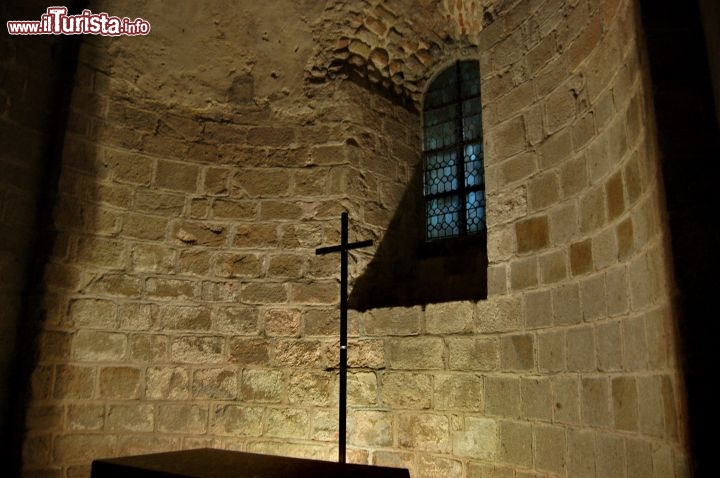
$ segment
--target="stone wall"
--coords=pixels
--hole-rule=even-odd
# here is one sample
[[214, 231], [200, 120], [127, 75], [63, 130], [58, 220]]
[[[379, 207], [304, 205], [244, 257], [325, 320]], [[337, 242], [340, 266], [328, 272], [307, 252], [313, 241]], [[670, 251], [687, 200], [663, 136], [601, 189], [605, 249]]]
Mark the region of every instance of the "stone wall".
[[[339, 212], [350, 210], [351, 240], [373, 238], [379, 246], [419, 159], [419, 121], [415, 103], [427, 79], [451, 59], [473, 55], [481, 60], [488, 198], [488, 300], [373, 310], [351, 314], [349, 460], [357, 462], [408, 466], [413, 477], [546, 476], [685, 476], [682, 406], [675, 356], [663, 219], [649, 107], [633, 1], [464, 2], [463, 9], [432, 2], [334, 3], [282, 1], [271, 10], [253, 3], [234, 11], [220, 3], [153, 4], [92, 2], [92, 10], [147, 19], [153, 27], [148, 38], [86, 38], [81, 49], [54, 222], [59, 236], [45, 275], [47, 313], [27, 420], [24, 467], [28, 476], [87, 477], [92, 458], [205, 446], [334, 459], [337, 439], [337, 257], [314, 257], [314, 248], [338, 242]], [[353, 252], [352, 277], [359, 277], [373, 252]], [[451, 27], [438, 32], [437, 11]]]

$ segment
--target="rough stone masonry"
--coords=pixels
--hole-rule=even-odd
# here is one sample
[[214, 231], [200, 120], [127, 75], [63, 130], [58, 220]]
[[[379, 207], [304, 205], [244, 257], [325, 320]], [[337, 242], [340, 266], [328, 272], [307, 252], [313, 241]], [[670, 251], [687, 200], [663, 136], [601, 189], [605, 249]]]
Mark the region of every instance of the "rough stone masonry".
[[[658, 162], [634, 0], [406, 0], [230, 2], [132, 2], [89, 1], [92, 11], [143, 18], [153, 26], [147, 37], [83, 37], [74, 80], [53, 221], [55, 241], [43, 275], [42, 323], [23, 446], [23, 477], [88, 477], [92, 459], [196, 447], [210, 447], [329, 459], [337, 456], [337, 258], [313, 255], [317, 246], [338, 243], [337, 216], [346, 209], [354, 219], [350, 237], [372, 238], [379, 245], [421, 156], [419, 107], [426, 82], [457, 58], [480, 60], [485, 141], [489, 263], [487, 300], [375, 309], [350, 314], [348, 461], [410, 468], [412, 477], [683, 478], [688, 472], [683, 399], [676, 348]], [[1, 183], [2, 227], [15, 223], [17, 206], [32, 204], [31, 185]], [[0, 123], [23, 122], [21, 106], [7, 99], [25, 86], [2, 86]], [[374, 251], [353, 251], [350, 277], [359, 278]], [[23, 159], [18, 147], [1, 161], [8, 168]], [[31, 72], [19, 54], [4, 67]]]

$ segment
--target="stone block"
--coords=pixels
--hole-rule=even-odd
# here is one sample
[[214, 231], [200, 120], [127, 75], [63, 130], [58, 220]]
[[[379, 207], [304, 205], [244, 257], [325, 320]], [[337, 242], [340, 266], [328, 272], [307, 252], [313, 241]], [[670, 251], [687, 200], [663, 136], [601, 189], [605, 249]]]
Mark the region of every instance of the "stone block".
[[507, 158], [524, 150], [526, 146], [526, 137], [524, 121], [522, 117], [517, 117], [508, 120], [489, 130], [487, 134], [486, 139], [488, 146], [488, 156], [498, 161]]
[[384, 341], [379, 339], [366, 339], [364, 340], [351, 340], [348, 346], [348, 366], [352, 368], [364, 368], [381, 369], [385, 367], [385, 350]]
[[179, 367], [153, 367], [146, 370], [146, 377], [145, 398], [152, 400], [181, 400], [190, 398], [190, 374], [187, 369]]
[[572, 377], [556, 377], [552, 379], [552, 383], [554, 406], [554, 420], [560, 423], [575, 424], [579, 423], [580, 417], [580, 405], [579, 378]]
[[169, 220], [148, 215], [143, 215], [127, 213], [123, 216], [122, 227], [122, 233], [124, 237], [145, 240], [159, 241], [165, 238]]
[[253, 338], [238, 336], [230, 338], [228, 343], [230, 360], [243, 366], [252, 365], [266, 365], [269, 361], [269, 353], [270, 345], [268, 340], [260, 338]]
[[581, 430], [570, 430], [567, 435], [568, 449], [568, 464], [567, 473], [574, 478], [595, 478], [595, 473], [596, 460], [595, 451], [595, 434], [593, 431]]
[[625, 370], [634, 371], [643, 370], [647, 369], [648, 361], [648, 353], [645, 329], [645, 325], [644, 316], [628, 318], [622, 321], [623, 366]]
[[423, 454], [418, 457], [416, 466], [415, 468], [418, 478], [430, 478], [440, 476], [459, 476], [462, 472], [462, 463], [460, 460], [437, 456]]
[[536, 251], [544, 248], [549, 245], [549, 229], [547, 216], [541, 216], [521, 221], [516, 223], [515, 227], [517, 239], [518, 252], [521, 253]]
[[657, 437], [663, 437], [665, 430], [665, 425], [664, 421], [665, 411], [663, 402], [662, 377], [656, 376], [643, 376], [637, 378], [637, 389], [640, 399], [638, 405], [639, 430], [646, 435]]
[[262, 317], [264, 324], [264, 331], [267, 336], [275, 336], [296, 337], [300, 335], [301, 319], [301, 311], [296, 309], [268, 309], [263, 312]]
[[551, 296], [551, 292], [547, 290], [529, 292], [524, 295], [525, 307], [525, 323], [526, 327], [531, 329], [551, 326], [553, 321], [552, 303]]
[[434, 376], [434, 398], [433, 402], [435, 410], [459, 410], [466, 411], [471, 410], [478, 411], [484, 409], [483, 392], [483, 381], [481, 377], [476, 375], [463, 373], [455, 373], [451, 374], [439, 374]]
[[520, 379], [516, 377], [494, 376], [487, 376], [484, 381], [485, 393], [485, 413], [490, 416], [517, 417], [521, 416], [521, 402]]
[[178, 162], [162, 160], [158, 160], [157, 165], [155, 185], [160, 188], [190, 193], [196, 192], [199, 173], [198, 166], [190, 164]]
[[567, 253], [563, 250], [555, 250], [539, 257], [540, 280], [542, 284], [552, 284], [564, 280], [567, 276]]
[[589, 327], [576, 328], [568, 329], [566, 336], [567, 344], [567, 370], [573, 372], [591, 372], [597, 370], [596, 362], [594, 328]]
[[504, 370], [533, 370], [535, 366], [534, 336], [529, 334], [522, 335], [501, 336], [501, 368]]
[[215, 257], [213, 270], [216, 276], [224, 278], [250, 278], [257, 277], [262, 273], [263, 265], [262, 257], [254, 254], [222, 254]]
[[452, 433], [452, 444], [453, 454], [457, 456], [488, 460], [495, 458], [499, 446], [498, 426], [497, 421], [491, 419], [476, 417], [466, 417], [463, 429]]
[[625, 446], [627, 465], [627, 472], [628, 476], [639, 477], [654, 477], [651, 444], [642, 439], [630, 437], [625, 440]]
[[[336, 442], [338, 435], [338, 414], [336, 411], [318, 410], [312, 414], [311, 421], [311, 427], [310, 438], [315, 441], [332, 442]], [[359, 457], [351, 455], [352, 452], [348, 451], [348, 462], [353, 463], [367, 463], [367, 456], [363, 457], [362, 461], [356, 461]]]
[[90, 330], [81, 330], [76, 333], [72, 344], [73, 352], [73, 357], [79, 360], [94, 362], [121, 361], [127, 358], [128, 344], [127, 336], [121, 333]]
[[560, 203], [552, 208], [548, 213], [550, 228], [550, 243], [557, 245], [565, 244], [573, 240], [578, 233], [578, 207], [576, 201], [566, 201]]
[[294, 302], [304, 304], [323, 305], [334, 304], [338, 302], [339, 296], [338, 283], [334, 280], [328, 281], [320, 281], [309, 283], [290, 283], [290, 289], [291, 297]]
[[423, 450], [437, 452], [449, 452], [451, 447], [450, 434], [450, 423], [448, 417], [443, 415], [427, 414], [401, 413], [398, 417], [397, 434], [398, 432], [398, 445], [403, 448], [408, 448], [416, 450]]
[[537, 337], [538, 357], [538, 368], [541, 372], [548, 373], [560, 372], [565, 370], [566, 366], [565, 332], [561, 331], [556, 332], [538, 333]]
[[216, 404], [212, 410], [212, 415], [210, 421], [210, 432], [217, 435], [242, 436], [260, 436], [262, 433], [262, 421], [264, 408], [248, 406], [228, 404]]
[[185, 195], [159, 192], [154, 190], [146, 190], [140, 189], [135, 194], [134, 209], [138, 212], [145, 212], [166, 217], [177, 217], [182, 214], [185, 204]]
[[585, 233], [590, 233], [599, 229], [606, 222], [605, 201], [605, 192], [603, 188], [596, 187], [583, 194], [580, 200], [580, 232]]
[[430, 334], [436, 334], [440, 335], [466, 333], [473, 331], [475, 304], [470, 302], [448, 302], [450, 303], [428, 304], [425, 309], [425, 331]]
[[638, 427], [638, 398], [635, 377], [614, 377], [612, 380], [612, 393], [614, 424], [616, 429], [631, 431], [637, 431]]
[[130, 252], [130, 258], [132, 269], [139, 272], [169, 273], [174, 272], [175, 266], [175, 252], [171, 249], [162, 245], [141, 243], [132, 245]]
[[572, 141], [569, 131], [561, 131], [550, 136], [538, 146], [540, 165], [540, 169], [549, 169], [557, 165], [565, 163], [572, 155]]
[[278, 403], [283, 399], [285, 386], [284, 387], [283, 372], [276, 370], [257, 369], [259, 370], [249, 369], [242, 372], [240, 387], [241, 396], [244, 401], [264, 403]]
[[176, 279], [156, 278], [152, 277], [147, 279], [145, 286], [146, 293], [149, 297], [164, 300], [190, 300], [200, 298], [200, 286], [195, 282], [186, 280]]
[[119, 241], [105, 238], [95, 237], [83, 237], [78, 240], [76, 248], [76, 259], [78, 263], [110, 269], [120, 269], [123, 265], [125, 254], [125, 248], [123, 243]]
[[374, 406], [378, 404], [378, 380], [374, 372], [355, 372], [348, 374], [347, 386], [348, 392], [348, 402], [350, 406]]
[[607, 304], [607, 311], [610, 316], [615, 316], [627, 312], [629, 305], [629, 299], [627, 269], [623, 266], [619, 266], [611, 269], [606, 272]]
[[278, 304], [287, 302], [288, 298], [288, 292], [284, 284], [278, 283], [253, 282], [247, 284], [242, 288], [241, 295], [242, 300], [249, 303], [258, 304]]
[[303, 219], [304, 213], [302, 205], [295, 202], [285, 201], [265, 200], [260, 205], [260, 220], [265, 221], [271, 221], [288, 220], [297, 221]]
[[312, 372], [305, 372], [300, 371], [291, 373], [288, 385], [287, 398], [290, 404], [296, 404], [302, 406], [327, 406], [334, 403], [336, 395], [334, 392], [335, 384], [335, 374]]
[[[566, 199], [580, 193], [588, 187], [588, 176], [585, 156], [581, 154], [563, 163], [560, 169], [560, 185], [562, 193], [562, 197]], [[591, 114], [586, 116], [592, 117]], [[575, 129], [573, 133], [575, 136]]]
[[115, 327], [117, 323], [117, 308], [114, 302], [108, 300], [96, 299], [77, 299], [70, 302], [69, 314], [69, 318], [72, 324], [81, 327], [102, 328], [111, 329]]
[[532, 442], [533, 441], [531, 424], [527, 423], [507, 421], [501, 421], [499, 427], [500, 435], [499, 458], [502, 462], [524, 467], [531, 467], [533, 459]]
[[[86, 430], [101, 430], [105, 422], [105, 406], [102, 404], [84, 404], [72, 404], [67, 407], [66, 429], [75, 431]], [[36, 419], [37, 415], [37, 407], [30, 409], [28, 419], [28, 425], [31, 426], [31, 418]], [[61, 424], [63, 417], [62, 409], [60, 409], [59, 416], [51, 421], [55, 424]], [[35, 429], [41, 429], [45, 427], [37, 427], [38, 423], [33, 423]], [[47, 413], [42, 414], [47, 416]]]
[[591, 378], [587, 377], [582, 379], [581, 383], [582, 387], [582, 420], [585, 424], [597, 426], [610, 426], [612, 423], [612, 415], [610, 407], [610, 389], [608, 381], [604, 378]]
[[592, 253], [596, 269], [600, 270], [611, 266], [617, 263], [618, 257], [618, 250], [617, 239], [614, 228], [608, 227], [603, 230], [592, 239]]
[[407, 308], [401, 307], [396, 307], [392, 308], [382, 308], [374, 309], [363, 315], [361, 322], [364, 330], [367, 335], [377, 335], [381, 336], [394, 335], [416, 335], [420, 333], [422, 325], [422, 317], [420, 309], [416, 307]]
[[449, 363], [450, 370], [469, 371], [475, 370], [480, 371], [487, 371], [496, 370], [499, 364], [499, 344], [497, 338], [461, 338], [450, 338], [446, 339], [448, 347]]
[[303, 409], [289, 408], [282, 408], [278, 409], [272, 408], [266, 409], [266, 416], [265, 435], [286, 438], [304, 438], [308, 433], [310, 424], [308, 411]]
[[507, 184], [526, 179], [536, 172], [538, 167], [536, 154], [532, 153], [524, 153], [512, 157], [503, 162], [500, 167], [503, 184]]
[[427, 409], [431, 408], [433, 395], [433, 385], [431, 375], [426, 374], [399, 372], [387, 372], [382, 375], [382, 398], [385, 405], [393, 408], [410, 409]]
[[267, 270], [267, 274], [274, 277], [295, 278], [302, 277], [305, 264], [305, 258], [302, 256], [291, 254], [279, 254], [279, 255], [270, 256]]
[[213, 219], [218, 220], [251, 220], [256, 218], [258, 209], [258, 205], [255, 201], [243, 200], [219, 199], [215, 199], [212, 203], [211, 210]]
[[419, 337], [415, 338], [401, 338], [389, 339], [389, 361], [391, 369], [417, 370], [428, 369], [443, 369], [445, 361], [445, 348], [442, 339], [433, 337]]
[[163, 330], [170, 331], [180, 330], [195, 331], [207, 331], [211, 329], [212, 324], [210, 310], [204, 307], [196, 306], [179, 306], [169, 305], [163, 307], [159, 310], [158, 317], [159, 325]]
[[172, 339], [171, 346], [171, 357], [173, 361], [180, 363], [194, 363], [198, 364], [211, 363], [219, 363], [223, 361], [223, 338], [212, 336], [177, 336]]
[[157, 430], [161, 432], [170, 433], [203, 434], [207, 432], [208, 426], [208, 410], [207, 406], [187, 404], [163, 404], [157, 406]]
[[566, 432], [563, 428], [552, 426], [534, 426], [533, 431], [535, 444], [534, 455], [534, 460], [535, 468], [541, 471], [562, 475], [565, 471], [566, 467]]
[[533, 177], [528, 183], [528, 203], [531, 212], [540, 211], [555, 203], [559, 200], [560, 186], [559, 177], [555, 171], [550, 171]]
[[625, 447], [622, 436], [609, 435], [600, 433], [596, 435], [595, 445], [596, 451], [596, 475], [611, 478], [620, 478], [625, 477], [626, 467]]
[[534, 287], [538, 285], [538, 273], [537, 258], [533, 256], [512, 261], [510, 265], [511, 269], [511, 276], [510, 278], [511, 288], [516, 291]]
[[228, 168], [223, 168], [209, 167], [204, 170], [204, 174], [202, 182], [203, 186], [203, 193], [210, 195], [226, 195], [229, 191], [229, 178], [232, 170]]
[[497, 466], [490, 465], [481, 463], [477, 463], [470, 461], [467, 466], [467, 478], [515, 478], [514, 469], [509, 467]]
[[129, 432], [138, 433], [153, 432], [154, 428], [154, 412], [155, 408], [154, 405], [133, 403], [134, 404], [115, 404], [108, 407], [106, 423], [106, 429], [117, 432]]
[[333, 354], [337, 349], [329, 349], [329, 344], [314, 340], [305, 340], [283, 339], [275, 341], [275, 351], [273, 363], [282, 367], [307, 368], [325, 368], [333, 364], [337, 367], [338, 356]]
[[521, 378], [521, 385], [522, 409], [522, 416], [527, 419], [548, 421], [552, 421], [553, 405], [550, 380], [546, 378]]
[[579, 294], [579, 288], [577, 284], [568, 284], [552, 290], [552, 295], [554, 322], [557, 325], [569, 325], [581, 323], [582, 315]]
[[363, 410], [356, 410], [351, 415], [352, 419], [349, 440], [351, 444], [358, 446], [373, 447], [390, 447], [393, 443], [393, 414], [385, 411]]
[[[338, 333], [339, 327], [338, 320], [339, 314], [337, 310], [333, 308], [302, 308], [303, 336], [334, 336]], [[349, 312], [349, 322], [351, 322]]]
[[270, 197], [275, 198], [288, 195], [290, 186], [291, 175], [289, 171], [285, 169], [244, 169], [232, 178], [231, 185], [231, 192], [233, 196], [244, 197], [259, 198]]
[[221, 400], [231, 400], [237, 398], [238, 388], [238, 381], [236, 371], [231, 369], [211, 368], [194, 370], [192, 377], [192, 397], [197, 400], [204, 400], [208, 399]]
[[250, 307], [240, 307], [222, 306], [212, 310], [211, 315], [212, 325], [210, 329], [220, 333], [239, 335], [257, 335], [259, 328], [258, 324], [259, 318], [258, 309]]
[[502, 295], [507, 293], [507, 267], [503, 264], [493, 266], [489, 266], [487, 274], [488, 276], [488, 296]]
[[606, 305], [605, 274], [596, 274], [585, 279], [580, 282], [580, 289], [583, 319], [585, 322], [596, 320], [607, 316]]
[[111, 399], [136, 399], [140, 397], [140, 383], [141, 373], [139, 369], [128, 367], [108, 367], [100, 370], [99, 379], [99, 393], [102, 398]]
[[575, 118], [577, 111], [576, 102], [577, 92], [566, 85], [562, 85], [549, 94], [545, 100], [545, 129], [548, 134], [552, 134], [566, 126], [569, 122]]
[[621, 370], [623, 357], [622, 356], [620, 325], [618, 322], [608, 322], [597, 326], [596, 331], [598, 369], [603, 372], [617, 371]]

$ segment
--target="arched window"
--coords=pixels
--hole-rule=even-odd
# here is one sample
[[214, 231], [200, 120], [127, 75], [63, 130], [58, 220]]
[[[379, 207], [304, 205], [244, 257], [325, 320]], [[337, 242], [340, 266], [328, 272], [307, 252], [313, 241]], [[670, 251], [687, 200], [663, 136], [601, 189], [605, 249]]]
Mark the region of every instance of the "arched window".
[[485, 197], [480, 90], [479, 65], [477, 61], [458, 61], [433, 80], [425, 94], [423, 109], [424, 143], [423, 193], [426, 219], [425, 236], [426, 241], [475, 235], [485, 232]]

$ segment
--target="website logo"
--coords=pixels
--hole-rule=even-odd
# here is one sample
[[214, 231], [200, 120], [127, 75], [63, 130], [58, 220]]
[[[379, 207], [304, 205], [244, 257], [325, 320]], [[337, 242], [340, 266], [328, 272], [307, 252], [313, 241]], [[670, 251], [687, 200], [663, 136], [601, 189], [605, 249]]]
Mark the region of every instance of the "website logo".
[[151, 28], [150, 23], [140, 18], [133, 20], [126, 17], [121, 18], [103, 13], [95, 14], [86, 8], [80, 15], [69, 15], [66, 7], [58, 6], [48, 7], [39, 21], [7, 21], [8, 33], [12, 35], [68, 35], [87, 34], [107, 36], [119, 36], [123, 35], [132, 36], [149, 34]]

